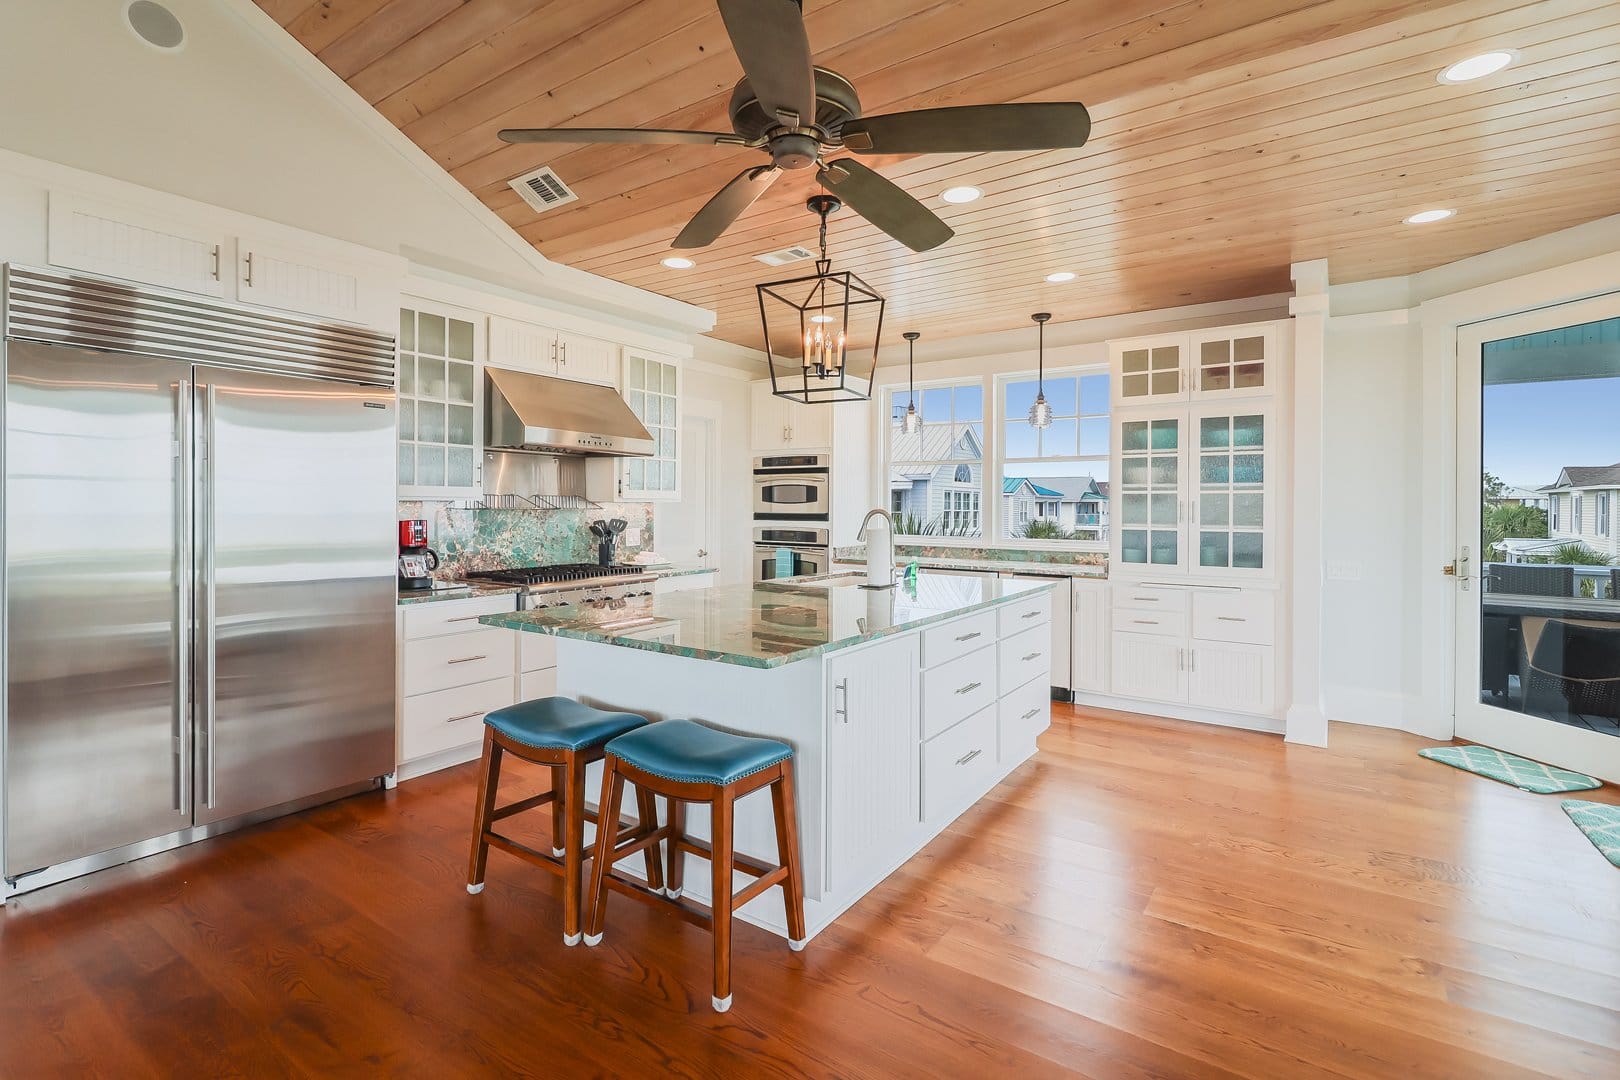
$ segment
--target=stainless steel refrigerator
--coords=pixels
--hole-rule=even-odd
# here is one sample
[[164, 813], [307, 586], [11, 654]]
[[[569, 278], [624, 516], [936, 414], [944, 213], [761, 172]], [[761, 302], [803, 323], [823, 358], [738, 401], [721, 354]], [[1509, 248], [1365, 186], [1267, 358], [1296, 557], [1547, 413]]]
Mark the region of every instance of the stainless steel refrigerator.
[[12, 266], [6, 272], [4, 443], [4, 874], [18, 891], [377, 783], [394, 765], [395, 429], [392, 339], [385, 335], [74, 274]]

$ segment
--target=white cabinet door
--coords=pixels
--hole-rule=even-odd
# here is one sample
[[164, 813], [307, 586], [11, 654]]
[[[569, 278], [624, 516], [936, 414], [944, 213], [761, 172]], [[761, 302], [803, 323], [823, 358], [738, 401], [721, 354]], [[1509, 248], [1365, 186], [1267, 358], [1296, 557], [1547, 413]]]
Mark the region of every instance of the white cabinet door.
[[1188, 674], [1186, 668], [1186, 645], [1183, 637], [1117, 632], [1112, 635], [1111, 693], [1120, 697], [1181, 702], [1188, 700]]
[[1096, 581], [1077, 579], [1071, 583], [1073, 610], [1071, 689], [1096, 693], [1108, 693], [1109, 600], [1108, 583], [1102, 579]]
[[1269, 714], [1275, 706], [1275, 684], [1274, 649], [1270, 646], [1194, 640], [1191, 644], [1189, 659], [1188, 701], [1192, 704], [1216, 709]]
[[830, 449], [832, 442], [832, 419], [834, 406], [827, 404], [808, 404], [777, 398], [781, 402], [784, 421], [786, 426], [786, 445], [796, 449]]
[[765, 381], [752, 383], [751, 416], [751, 448], [758, 453], [788, 449], [788, 425], [785, 412], [786, 402], [772, 393], [771, 382]]
[[1112, 510], [1111, 572], [1118, 574], [1147, 573], [1158, 575], [1185, 571], [1188, 562], [1184, 501], [1190, 460], [1187, 414], [1185, 409], [1160, 413], [1132, 412], [1116, 417], [1113, 456], [1115, 506]]
[[1186, 401], [1189, 395], [1187, 374], [1189, 339], [1185, 333], [1155, 337], [1109, 342], [1113, 402], [1115, 407], [1156, 402]]
[[1190, 333], [1188, 360], [1192, 396], [1195, 400], [1269, 393], [1276, 377], [1277, 349], [1276, 327], [1269, 324], [1241, 327], [1228, 327]]
[[556, 337], [557, 345], [557, 374], [564, 378], [607, 385], [617, 385], [619, 378], [619, 346], [612, 342], [576, 334], [558, 333]]
[[554, 375], [558, 373], [558, 342], [556, 333], [548, 327], [492, 315], [488, 320], [489, 355], [493, 366], [537, 374]]
[[347, 267], [312, 254], [246, 237], [240, 237], [237, 258], [237, 296], [242, 301], [279, 309], [356, 322], [364, 322], [368, 309], [364, 271], [354, 267]]
[[829, 657], [826, 667], [827, 732], [828, 884], [833, 891], [845, 892], [861, 887], [905, 854], [920, 822], [919, 770], [918, 636], [907, 635], [852, 652], [842, 652]]
[[127, 208], [85, 200], [73, 195], [52, 192], [49, 199], [47, 257], [52, 265], [218, 297], [227, 296], [228, 262], [222, 266], [228, 238], [222, 231], [175, 222]]
[[398, 394], [399, 411], [397, 480], [401, 498], [475, 498], [481, 488], [484, 395], [481, 391], [484, 321], [477, 313], [406, 297], [400, 315]]
[[1233, 404], [1194, 409], [1189, 412], [1186, 439], [1190, 451], [1187, 464], [1189, 525], [1186, 547], [1190, 571], [1197, 574], [1249, 579], [1273, 576], [1273, 538], [1277, 530], [1274, 507], [1276, 426], [1273, 411], [1257, 403], [1247, 408]]
[[673, 359], [637, 351], [627, 351], [624, 366], [624, 397], [632, 411], [646, 428], [654, 443], [654, 451], [651, 457], [626, 459], [620, 475], [620, 492], [626, 499], [674, 501], [680, 499], [680, 417], [679, 368]]

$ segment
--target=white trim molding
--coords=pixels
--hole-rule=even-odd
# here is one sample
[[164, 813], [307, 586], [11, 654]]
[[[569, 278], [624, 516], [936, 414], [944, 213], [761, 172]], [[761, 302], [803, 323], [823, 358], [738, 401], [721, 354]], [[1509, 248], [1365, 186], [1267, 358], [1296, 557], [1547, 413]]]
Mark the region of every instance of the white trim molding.
[[1313, 260], [1291, 264], [1291, 275], [1297, 289], [1289, 309], [1294, 318], [1293, 378], [1294, 392], [1291, 544], [1289, 569], [1292, 642], [1288, 705], [1285, 715], [1285, 738], [1290, 742], [1326, 747], [1329, 728], [1323, 706], [1321, 671], [1323, 593], [1322, 553], [1324, 460], [1321, 433], [1324, 429], [1324, 373], [1328, 311], [1328, 261]]

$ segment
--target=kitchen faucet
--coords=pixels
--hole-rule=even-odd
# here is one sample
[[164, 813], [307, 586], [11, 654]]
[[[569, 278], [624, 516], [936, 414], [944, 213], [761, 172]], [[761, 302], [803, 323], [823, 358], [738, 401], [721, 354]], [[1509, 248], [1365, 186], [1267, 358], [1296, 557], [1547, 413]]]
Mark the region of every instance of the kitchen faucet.
[[878, 507], [869, 511], [861, 524], [858, 539], [864, 542], [866, 538], [868, 527], [874, 516], [883, 518], [887, 524], [886, 532], [887, 540], [887, 554], [879, 569], [879, 564], [875, 561], [869, 543], [866, 557], [867, 583], [862, 587], [872, 589], [887, 589], [895, 587], [894, 569], [895, 561], [895, 526], [893, 518], [888, 510]]

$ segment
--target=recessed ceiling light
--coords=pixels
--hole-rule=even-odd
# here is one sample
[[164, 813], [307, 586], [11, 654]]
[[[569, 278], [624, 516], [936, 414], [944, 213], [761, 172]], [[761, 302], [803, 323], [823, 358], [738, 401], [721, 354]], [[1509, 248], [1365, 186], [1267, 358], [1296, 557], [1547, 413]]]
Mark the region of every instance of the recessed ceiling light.
[[1454, 215], [1455, 211], [1451, 209], [1433, 209], [1416, 213], [1404, 219], [1404, 223], [1411, 224], [1420, 224], [1436, 222], [1446, 219]]
[[821, 323], [828, 323], [836, 321], [836, 317], [823, 314], [810, 316], [810, 322]]
[[982, 196], [982, 191], [976, 187], [968, 186], [957, 186], [945, 190], [941, 197], [947, 202], [955, 204], [969, 203], [978, 199]]
[[662, 260], [662, 265], [669, 268], [676, 269], [689, 269], [695, 266], [694, 260], [688, 258], [676, 256], [667, 257]]
[[1438, 74], [1438, 81], [1444, 84], [1454, 84], [1472, 81], [1498, 72], [1513, 64], [1520, 56], [1515, 50], [1495, 50], [1467, 58], [1451, 65]]
[[1062, 283], [1075, 280], [1077, 276], [1076, 272], [1064, 271], [1048, 274], [1045, 279], [1049, 283]]
[[125, 6], [124, 15], [127, 25], [144, 43], [162, 51], [172, 51], [180, 49], [185, 40], [184, 27], [176, 16], [168, 9], [154, 0], [130, 0]]

